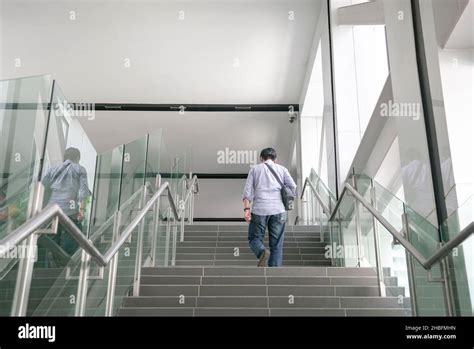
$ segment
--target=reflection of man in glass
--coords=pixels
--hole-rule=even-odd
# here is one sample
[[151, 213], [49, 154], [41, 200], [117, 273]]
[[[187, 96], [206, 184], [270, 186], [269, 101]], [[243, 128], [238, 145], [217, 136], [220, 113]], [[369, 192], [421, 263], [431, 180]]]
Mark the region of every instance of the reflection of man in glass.
[[[79, 165], [81, 155], [79, 150], [75, 148], [67, 148], [64, 154], [64, 162], [51, 167], [43, 177], [42, 182], [46, 188], [51, 189], [51, 195], [48, 204], [58, 204], [60, 207], [81, 230], [84, 217], [85, 203], [85, 199], [91, 195], [88, 187], [86, 170], [83, 166]], [[60, 226], [54, 239], [67, 253], [71, 255], [77, 250], [78, 246], [74, 239]]]
[[431, 192], [430, 169], [429, 164], [423, 161], [424, 158], [419, 150], [414, 148], [409, 148], [406, 153], [406, 158], [409, 162], [402, 168], [403, 184], [405, 188], [405, 199], [409, 206], [426, 218], [431, 213], [434, 208], [434, 202]]
[[8, 221], [9, 214], [8, 213], [8, 208], [6, 198], [6, 194], [2, 191], [0, 191], [0, 232], [2, 232], [7, 225]]
[[449, 216], [457, 209], [457, 197], [455, 189], [455, 180], [454, 176], [453, 165], [451, 157], [451, 153], [449, 147], [443, 147], [441, 154], [441, 168], [443, 180], [443, 185], [446, 197], [446, 204]]

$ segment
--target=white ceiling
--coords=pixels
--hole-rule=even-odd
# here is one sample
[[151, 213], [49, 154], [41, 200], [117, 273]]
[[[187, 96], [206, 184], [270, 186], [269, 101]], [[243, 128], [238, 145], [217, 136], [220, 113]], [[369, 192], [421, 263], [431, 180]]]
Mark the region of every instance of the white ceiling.
[[443, 48], [452, 49], [459, 49], [472, 48], [474, 45], [474, 36], [473, 32], [474, 18], [474, 1], [470, 0], [432, 0], [432, 4], [435, 24], [435, 28], [439, 45]]
[[[0, 79], [43, 74], [50, 74], [56, 79], [70, 102], [123, 103], [219, 104], [293, 104], [299, 101], [322, 0], [218, 0], [96, 1], [0, 0]], [[187, 147], [193, 151], [193, 168], [195, 172], [220, 173], [248, 172], [248, 165], [221, 165], [217, 163], [217, 151], [226, 149], [259, 151], [264, 147], [273, 146], [278, 150], [280, 163], [286, 165], [290, 156], [294, 123], [290, 126], [287, 113], [188, 113], [184, 116], [169, 112], [97, 112], [95, 121], [80, 120], [90, 139], [100, 153], [117, 145], [130, 141], [162, 127], [164, 132], [168, 158], [162, 160], [165, 168], [169, 167], [172, 157], [180, 155]], [[18, 57], [21, 61], [21, 68], [13, 65]], [[75, 21], [69, 19], [74, 10]], [[128, 58], [131, 66], [124, 66]]]
[[[260, 103], [265, 104], [298, 102], [314, 31], [322, 0], [263, 0], [115, 1], [49, 1], [1, 0], [1, 64], [0, 79], [51, 73], [59, 82], [67, 96], [72, 100], [80, 102], [163, 103]], [[14, 67], [16, 57], [21, 59], [21, 67]], [[71, 10], [75, 15], [75, 21], [70, 20]], [[290, 10], [294, 15], [294, 20], [289, 19]], [[179, 18], [184, 12], [184, 20]]]
[[467, 5], [455, 27], [446, 45], [446, 48], [451, 49], [470, 49], [474, 48], [474, 1], [471, 0]]
[[186, 112], [183, 116], [176, 112], [126, 112], [109, 111], [105, 112], [97, 112], [94, 120], [80, 119], [82, 126], [91, 139], [96, 149], [100, 154], [120, 144], [130, 142], [153, 130], [163, 128], [164, 154], [162, 161], [163, 168], [167, 170], [171, 168], [172, 160], [175, 156], [181, 156], [185, 151], [191, 156], [192, 162], [190, 167], [194, 172], [215, 173], [246, 173], [249, 168], [249, 164], [219, 164], [217, 160], [217, 152], [229, 148], [229, 150], [256, 151], [258, 156], [262, 148], [271, 147], [276, 148], [278, 155], [278, 162], [285, 166], [290, 166], [289, 162], [293, 131], [297, 123], [289, 124], [287, 113], [282, 112], [264, 113], [255, 112], [249, 113], [234, 112], [228, 113], [218, 113]]

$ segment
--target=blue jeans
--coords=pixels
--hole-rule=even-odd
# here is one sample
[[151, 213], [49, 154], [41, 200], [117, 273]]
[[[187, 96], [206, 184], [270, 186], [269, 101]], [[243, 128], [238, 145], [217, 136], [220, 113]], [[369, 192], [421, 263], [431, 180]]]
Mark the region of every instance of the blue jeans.
[[256, 215], [252, 213], [251, 217], [251, 221], [249, 225], [248, 238], [250, 248], [257, 258], [259, 258], [265, 250], [265, 247], [263, 241], [266, 229], [268, 226], [269, 236], [270, 257], [268, 263], [269, 267], [278, 267], [282, 266], [283, 258], [283, 247], [285, 226], [287, 218], [287, 213], [285, 212], [280, 214], [265, 216]]

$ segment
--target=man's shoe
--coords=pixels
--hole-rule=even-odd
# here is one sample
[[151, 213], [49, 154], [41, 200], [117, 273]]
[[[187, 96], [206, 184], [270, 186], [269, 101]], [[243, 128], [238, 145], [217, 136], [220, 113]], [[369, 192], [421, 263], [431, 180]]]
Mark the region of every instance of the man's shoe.
[[261, 255], [259, 259], [258, 265], [256, 266], [261, 267], [265, 267], [267, 265], [267, 261], [270, 256], [270, 251], [267, 249], [265, 249], [263, 253]]

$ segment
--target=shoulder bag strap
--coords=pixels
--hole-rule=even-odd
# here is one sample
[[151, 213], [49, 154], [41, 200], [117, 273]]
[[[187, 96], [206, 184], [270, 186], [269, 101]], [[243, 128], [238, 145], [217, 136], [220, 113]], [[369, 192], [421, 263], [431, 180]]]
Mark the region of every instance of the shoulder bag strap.
[[282, 187], [283, 188], [285, 187], [281, 179], [280, 178], [277, 174], [275, 170], [267, 163], [264, 164], [269, 168], [269, 169], [272, 174], [278, 182]]

